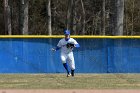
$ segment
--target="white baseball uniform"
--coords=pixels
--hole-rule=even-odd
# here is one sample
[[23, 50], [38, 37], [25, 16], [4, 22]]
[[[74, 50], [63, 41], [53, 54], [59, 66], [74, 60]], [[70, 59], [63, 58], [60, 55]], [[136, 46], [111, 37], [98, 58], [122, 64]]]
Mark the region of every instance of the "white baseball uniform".
[[75, 68], [75, 65], [73, 53], [73, 48], [67, 48], [66, 44], [67, 46], [67, 43], [75, 44], [74, 45], [78, 44], [76, 40], [72, 38], [70, 38], [66, 41], [64, 37], [63, 39], [62, 39], [58, 42], [57, 47], [60, 47], [61, 49], [61, 59], [62, 63], [64, 63], [68, 62], [69, 65], [72, 70], [76, 69]]

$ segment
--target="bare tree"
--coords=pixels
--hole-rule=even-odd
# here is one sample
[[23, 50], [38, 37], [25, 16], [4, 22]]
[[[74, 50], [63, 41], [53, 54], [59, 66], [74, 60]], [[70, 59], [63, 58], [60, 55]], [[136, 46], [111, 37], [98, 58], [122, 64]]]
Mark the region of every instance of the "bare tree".
[[[140, 23], [139, 19], [140, 20], [139, 16], [140, 14], [139, 10], [140, 0], [31, 0], [0, 0], [0, 20], [1, 18], [0, 24], [0, 28], [1, 30], [0, 34], [14, 34], [12, 35], [19, 34], [50, 34], [48, 35], [55, 34], [59, 34], [59, 35], [63, 33], [62, 30], [65, 26], [66, 27], [71, 30], [71, 33], [75, 35], [75, 34], [88, 35], [138, 35], [140, 34], [139, 27]], [[29, 31], [28, 28], [28, 8], [29, 6]], [[124, 16], [123, 14], [124, 8], [124, 1], [125, 1], [125, 9]], [[123, 15], [125, 18], [123, 23], [123, 17]], [[31, 3], [28, 5], [28, 1]], [[50, 31], [52, 30], [53, 32]]]
[[85, 10], [83, 0], [80, 0], [82, 8], [82, 15], [83, 13], [82, 17], [83, 15], [82, 22], [82, 33], [84, 36], [85, 32], [85, 22], [86, 24], [85, 19]]
[[105, 1], [107, 0], [102, 0], [102, 4], [101, 15], [101, 29], [102, 35], [105, 35]]
[[117, 19], [116, 28], [115, 35], [123, 35], [123, 27], [124, 13], [124, 0], [117, 0], [116, 5], [117, 3], [117, 12], [116, 16], [117, 14], [117, 18], [116, 21]]
[[111, 3], [110, 19], [110, 31], [112, 31], [112, 35], [123, 35], [123, 25], [124, 11], [124, 0], [112, 0]]
[[66, 22], [67, 26], [67, 29], [70, 29], [72, 32], [73, 28], [73, 7], [74, 3], [73, 5], [74, 1], [75, 0], [68, 0], [68, 4], [67, 13], [67, 18]]
[[48, 0], [48, 9], [47, 7], [48, 11], [48, 31], [49, 33], [47, 34], [52, 35], [52, 29], [51, 22], [52, 24], [51, 19], [51, 0]]
[[134, 35], [134, 12], [135, 4], [135, 0], [133, 0], [132, 3], [132, 7], [131, 11], [132, 21], [131, 34], [132, 35]]
[[19, 3], [19, 28], [20, 34], [27, 35], [29, 33], [28, 30], [28, 5], [29, 1], [27, 0], [20, 0]]
[[11, 16], [10, 5], [9, 4], [10, 0], [4, 0], [4, 13], [5, 27], [5, 34], [7, 34], [11, 35], [12, 34], [11, 25]]

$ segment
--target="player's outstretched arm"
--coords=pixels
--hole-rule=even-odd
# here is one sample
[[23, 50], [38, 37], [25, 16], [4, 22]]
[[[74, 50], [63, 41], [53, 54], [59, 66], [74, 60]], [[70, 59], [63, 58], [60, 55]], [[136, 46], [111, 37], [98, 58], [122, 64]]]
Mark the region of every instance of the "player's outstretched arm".
[[81, 46], [78, 44], [73, 45], [78, 48], [79, 47]]
[[57, 46], [58, 47], [54, 48], [50, 49], [53, 51], [56, 51], [60, 49], [61, 48]]

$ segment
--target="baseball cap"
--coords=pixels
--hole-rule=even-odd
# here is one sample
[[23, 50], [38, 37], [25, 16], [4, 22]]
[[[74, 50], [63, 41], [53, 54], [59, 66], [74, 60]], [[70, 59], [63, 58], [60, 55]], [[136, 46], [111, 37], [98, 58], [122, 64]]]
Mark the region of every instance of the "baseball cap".
[[70, 35], [70, 30], [65, 30], [64, 33], [66, 35]]

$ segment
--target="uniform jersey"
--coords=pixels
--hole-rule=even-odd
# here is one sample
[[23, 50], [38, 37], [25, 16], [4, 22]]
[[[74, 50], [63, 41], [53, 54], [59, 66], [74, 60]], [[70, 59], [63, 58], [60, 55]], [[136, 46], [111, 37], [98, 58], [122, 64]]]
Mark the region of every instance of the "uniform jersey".
[[60, 47], [61, 49], [61, 53], [63, 53], [67, 54], [71, 52], [72, 52], [73, 48], [68, 48], [66, 47], [67, 43], [70, 43], [75, 45], [78, 44], [76, 40], [72, 38], [70, 38], [66, 41], [64, 37], [63, 39], [62, 39], [58, 42], [57, 47]]

